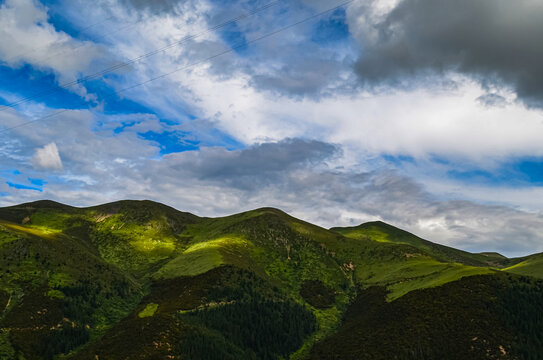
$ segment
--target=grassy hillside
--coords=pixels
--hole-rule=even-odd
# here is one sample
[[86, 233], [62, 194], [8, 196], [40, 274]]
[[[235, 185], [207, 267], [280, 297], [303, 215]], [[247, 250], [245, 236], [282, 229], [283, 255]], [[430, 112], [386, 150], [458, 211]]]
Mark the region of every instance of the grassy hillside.
[[346, 313], [344, 321], [336, 333], [316, 346], [311, 353], [310, 359], [373, 359], [456, 359], [460, 360], [497, 359], [539, 359], [543, 351], [543, 346], [540, 335], [543, 328], [543, 317], [540, 312], [543, 299], [543, 281], [498, 273], [493, 275], [468, 277], [436, 288], [414, 291], [393, 302], [385, 302], [386, 290], [380, 286], [361, 291]]
[[108, 328], [130, 313], [146, 292], [148, 271], [172, 252], [168, 247], [174, 244], [173, 233], [182, 229], [185, 223], [197, 221], [197, 217], [151, 202], [122, 202], [86, 209], [79, 209], [48, 201], [41, 201], [8, 208], [0, 209], [0, 289], [7, 299], [1, 318], [3, 345], [8, 353], [15, 350], [28, 358], [50, 358], [57, 353], [65, 353], [85, 343], [103, 335]]
[[335, 232], [342, 235], [346, 238], [335, 246], [337, 253], [353, 271], [353, 275], [357, 285], [366, 288], [372, 286], [385, 286], [388, 290], [388, 301], [393, 300], [413, 290], [437, 286], [468, 276], [486, 274], [495, 272], [479, 259], [484, 255], [473, 254], [429, 242], [407, 232], [381, 222], [372, 222], [349, 228], [331, 228]]
[[504, 269], [505, 271], [521, 275], [537, 277], [543, 279], [543, 254], [536, 254], [527, 257], [512, 259], [508, 262], [514, 264]]
[[330, 229], [347, 237], [357, 239], [370, 239], [380, 242], [389, 242], [397, 244], [405, 244], [410, 245], [416, 248], [439, 261], [446, 262], [455, 262], [471, 266], [486, 266], [501, 267], [507, 259], [501, 255], [496, 253], [487, 253], [475, 254], [434, 243], [423, 239], [415, 235], [380, 221], [366, 223], [353, 227], [338, 227]]
[[[492, 253], [473, 254], [432, 243], [381, 222], [364, 224], [358, 227], [325, 229], [292, 217], [278, 209], [264, 208], [220, 218], [203, 218], [149, 201], [123, 201], [87, 208], [76, 208], [49, 201], [40, 201], [0, 209], [0, 330], [0, 358], [50, 359], [185, 358], [212, 359], [303, 359], [308, 357], [314, 345], [335, 337], [346, 326], [345, 311], [351, 311], [361, 295], [381, 288], [379, 301], [400, 305], [415, 294], [440, 292], [444, 284], [461, 284], [477, 275], [500, 276], [501, 270], [540, 277], [540, 256], [511, 259]], [[374, 309], [378, 313], [393, 305], [381, 304]]]
[[[295, 301], [309, 307], [317, 319], [318, 329], [305, 343], [302, 353], [315, 341], [322, 339], [329, 334], [338, 326], [342, 313], [350, 300], [355, 287], [339, 261], [332, 256], [325, 244], [336, 241], [339, 236], [329, 231], [294, 218], [277, 209], [264, 208], [222, 218], [206, 219], [188, 226], [179, 236], [186, 243], [186, 247], [179, 256], [167, 263], [155, 273], [154, 279], [171, 278], [202, 273], [212, 268], [224, 265], [232, 265], [249, 271], [264, 279]], [[330, 306], [323, 308], [316, 308], [310, 305], [300, 293], [302, 285], [310, 281], [318, 281], [335, 294]]]
[[27, 229], [3, 221], [0, 225], [0, 236], [2, 240], [0, 262], [0, 289], [7, 299], [2, 305], [1, 332], [5, 340], [3, 347], [15, 349], [24, 354], [26, 358], [48, 358], [57, 352], [65, 352], [103, 334], [104, 330], [127, 315], [133, 306], [138, 303], [143, 293], [140, 284], [117, 268], [103, 261], [97, 252], [84, 243], [63, 234], [33, 228]]

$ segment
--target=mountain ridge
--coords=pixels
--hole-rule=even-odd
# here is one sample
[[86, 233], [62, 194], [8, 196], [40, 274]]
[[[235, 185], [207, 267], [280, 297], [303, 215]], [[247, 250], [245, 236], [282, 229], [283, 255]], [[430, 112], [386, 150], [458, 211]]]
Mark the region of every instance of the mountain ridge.
[[[172, 206], [150, 200], [119, 200], [103, 204], [87, 206], [73, 206], [50, 200], [39, 200], [35, 201], [14, 205], [4, 207], [0, 207], [0, 211], [7, 209], [17, 209], [22, 208], [31, 209], [56, 208], [61, 209], [63, 208], [75, 210], [94, 210], [111, 211], [116, 212], [121, 208], [123, 204], [136, 204], [157, 206], [192, 217], [199, 219], [212, 219], [213, 217], [205, 217], [188, 212], [180, 210]], [[470, 252], [463, 250], [459, 250], [449, 246], [429, 241], [418, 236], [403, 229], [380, 220], [374, 220], [351, 226], [335, 226], [327, 229], [334, 232], [351, 230], [369, 227], [377, 225], [381, 227], [387, 228], [402, 232], [422, 241], [436, 245], [468, 253]], [[278, 208], [270, 207], [265, 206], [222, 217], [225, 217], [247, 213], [268, 211], [288, 216], [294, 218], [293, 216]], [[492, 257], [503, 258], [512, 260], [517, 259], [522, 259], [543, 253], [528, 254], [520, 257], [510, 258], [497, 252], [489, 251], [484, 252], [474, 253], [470, 254]], [[325, 229], [327, 228], [318, 225], [310, 224]], [[307, 223], [309, 222], [299, 219], [296, 220]], [[6, 215], [0, 214], [1, 217]]]
[[[503, 284], [504, 289], [516, 288], [525, 274], [531, 279], [543, 278], [538, 254], [515, 260], [492, 254], [474, 254], [430, 242], [384, 222], [370, 222], [354, 227], [326, 229], [291, 216], [279, 209], [266, 207], [217, 218], [202, 217], [147, 200], [124, 200], [85, 208], [73, 207], [50, 201], [32, 202], [0, 209], [0, 309], [0, 355], [7, 353], [31, 359], [71, 358], [75, 359], [179, 357], [214, 358], [209, 349], [213, 349], [224, 358], [304, 359], [313, 357], [317, 348], [320, 355], [333, 348], [325, 339], [352, 342], [341, 329], [348, 324], [343, 316], [357, 303], [357, 298], [378, 288], [385, 298], [376, 301], [376, 309], [387, 309], [422, 296], [428, 292], [439, 294], [442, 286], [481, 276], [484, 284]], [[508, 350], [516, 351], [510, 334], [518, 329], [504, 325], [500, 336], [487, 341], [508, 341]], [[482, 301], [493, 298], [493, 290], [485, 290], [477, 294]], [[502, 304], [494, 312], [477, 312], [482, 318], [502, 313]], [[134, 331], [142, 327], [148, 329], [143, 339]], [[140, 339], [136, 346], [128, 345], [134, 336]], [[530, 280], [530, 287], [537, 288], [540, 280]], [[402, 343], [409, 354], [411, 345]], [[270, 336], [278, 341], [265, 342]], [[465, 334], [455, 334], [465, 340]]]

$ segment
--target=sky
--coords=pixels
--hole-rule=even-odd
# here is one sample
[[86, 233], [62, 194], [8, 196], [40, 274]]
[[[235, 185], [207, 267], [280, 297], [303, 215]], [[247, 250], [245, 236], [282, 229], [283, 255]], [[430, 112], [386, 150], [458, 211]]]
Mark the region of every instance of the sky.
[[48, 198], [74, 206], [89, 206], [122, 199], [150, 199], [202, 216], [221, 216], [266, 206], [278, 207], [292, 215], [325, 227], [354, 225], [379, 219], [435, 242], [475, 252], [496, 251], [511, 257], [543, 251], [543, 2], [537, 0], [317, 0], [94, 0], [0, 0], [0, 207]]

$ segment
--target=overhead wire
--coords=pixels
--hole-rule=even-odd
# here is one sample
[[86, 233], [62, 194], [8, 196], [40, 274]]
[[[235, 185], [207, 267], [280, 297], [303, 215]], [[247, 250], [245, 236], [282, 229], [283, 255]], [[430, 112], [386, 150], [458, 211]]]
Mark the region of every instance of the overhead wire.
[[[130, 90], [169, 76], [179, 72], [204, 63], [255, 43], [302, 24], [317, 18], [325, 14], [329, 13], [346, 6], [356, 0], [348, 0], [335, 6], [319, 12], [313, 15], [260, 36], [231, 47], [231, 48], [208, 57], [154, 77], [148, 79], [144, 81], [121, 89], [108, 94], [101, 99], [108, 99]], [[43, 121], [74, 109], [61, 109], [51, 114], [7, 128], [0, 130], [0, 134], [41, 121]], [[84, 105], [86, 102], [82, 102]]]
[[[102, 24], [111, 20], [115, 18], [115, 16], [110, 16], [106, 18], [95, 23], [89, 25], [81, 29], [76, 30], [78, 34], [84, 33], [92, 28]], [[30, 54], [39, 50], [41, 48], [35, 48], [28, 51], [11, 56], [3, 60], [3, 62], [8, 63], [17, 58], [24, 57]], [[53, 58], [61, 54], [60, 52], [54, 55], [44, 58], [39, 60], [48, 60]], [[85, 45], [83, 44], [69, 50], [75, 50], [83, 46]], [[58, 40], [52, 43], [55, 44], [62, 43], [62, 41]], [[66, 52], [61, 52], [64, 53]]]
[[0, 112], [5, 111], [8, 109], [48, 95], [69, 88], [87, 81], [99, 78], [107, 74], [134, 64], [155, 55], [180, 45], [190, 40], [193, 40], [211, 32], [215, 31], [239, 21], [250, 17], [279, 4], [282, 0], [275, 0], [265, 5], [231, 19], [225, 21], [217, 25], [210, 27], [199, 33], [185, 36], [181, 39], [162, 47], [115, 65], [106, 68], [99, 71], [59, 85], [39, 92], [4, 105], [5, 107], [0, 108]]

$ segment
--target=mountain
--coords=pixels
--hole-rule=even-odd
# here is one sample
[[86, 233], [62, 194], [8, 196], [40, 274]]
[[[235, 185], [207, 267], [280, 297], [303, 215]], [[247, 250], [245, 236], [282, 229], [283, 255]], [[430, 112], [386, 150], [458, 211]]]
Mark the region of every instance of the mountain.
[[338, 227], [330, 229], [347, 237], [361, 240], [370, 238], [375, 241], [409, 245], [430, 256], [438, 260], [445, 262], [456, 262], [473, 266], [486, 266], [503, 267], [507, 258], [500, 254], [496, 253], [485, 253], [475, 254], [434, 243], [423, 239], [415, 235], [380, 221], [366, 223], [353, 227]]
[[538, 278], [543, 278], [543, 253], [541, 253], [519, 258], [509, 259], [505, 263], [508, 267], [504, 269], [505, 271], [521, 275], [537, 277]]
[[219, 218], [204, 218], [150, 201], [121, 201], [88, 208], [76, 208], [50, 201], [39, 201], [0, 209], [0, 358], [13, 359], [351, 359], [536, 359], [531, 355], [543, 353], [542, 332], [543, 255], [511, 259], [495, 253], [475, 254], [436, 244], [382, 222], [367, 223], [354, 227], [325, 229], [292, 217], [278, 209], [264, 208]]

